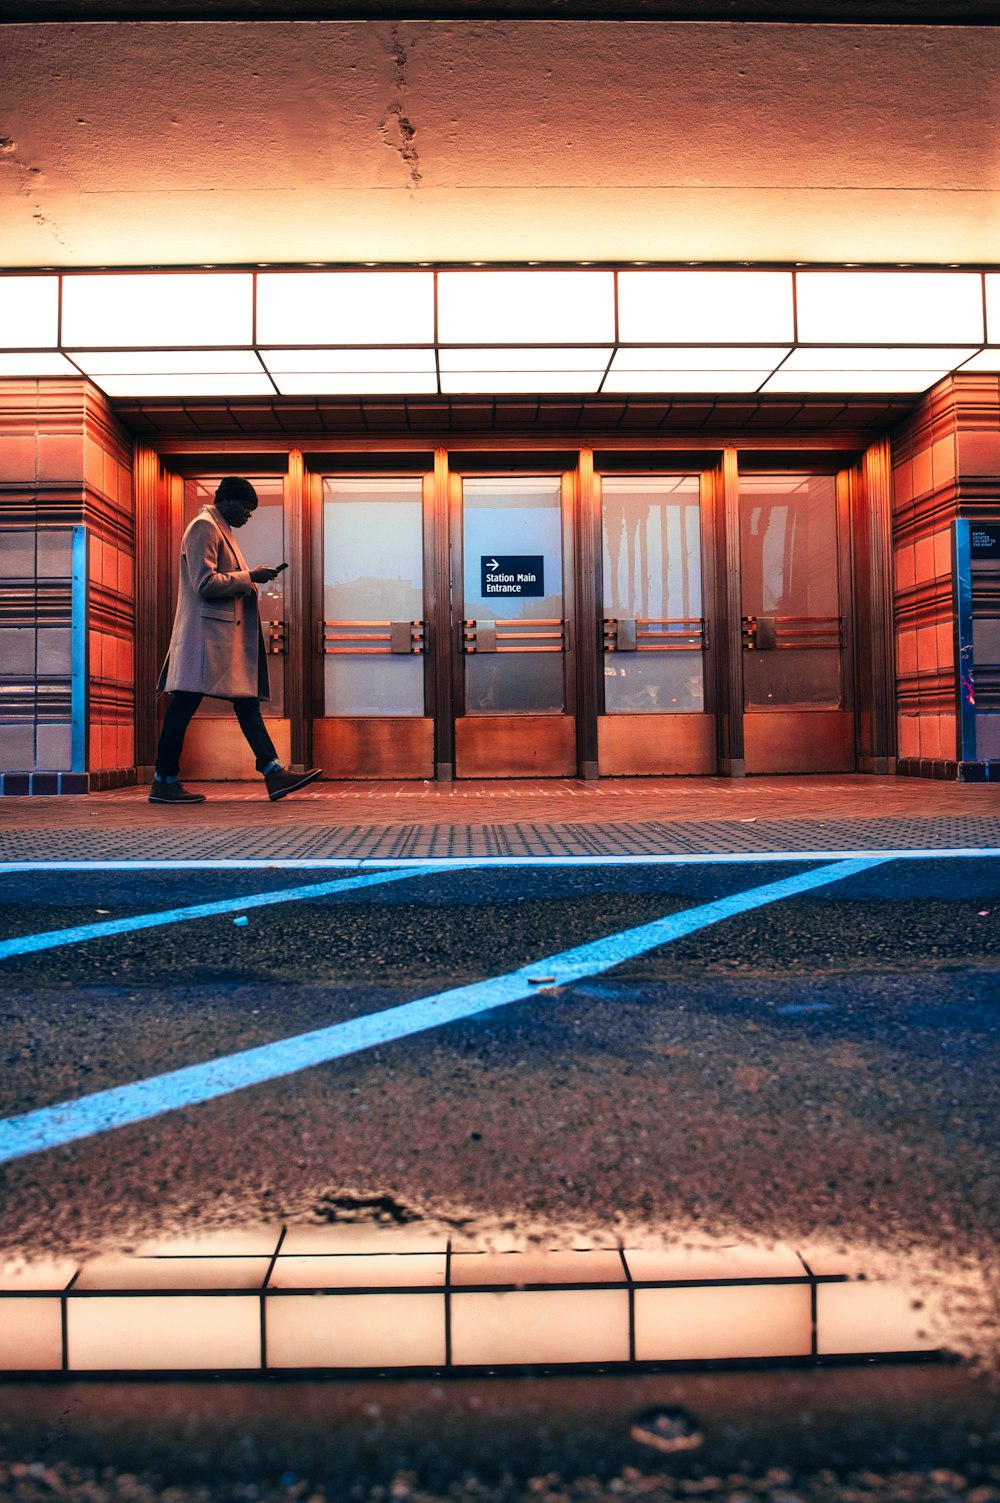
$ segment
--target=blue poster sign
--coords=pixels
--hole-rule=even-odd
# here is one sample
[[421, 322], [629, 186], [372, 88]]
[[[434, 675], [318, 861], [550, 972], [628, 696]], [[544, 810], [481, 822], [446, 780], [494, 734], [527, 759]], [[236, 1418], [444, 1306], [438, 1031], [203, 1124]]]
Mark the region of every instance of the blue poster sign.
[[510, 555], [492, 554], [481, 556], [481, 593], [484, 599], [489, 597], [534, 596], [544, 596], [544, 555]]

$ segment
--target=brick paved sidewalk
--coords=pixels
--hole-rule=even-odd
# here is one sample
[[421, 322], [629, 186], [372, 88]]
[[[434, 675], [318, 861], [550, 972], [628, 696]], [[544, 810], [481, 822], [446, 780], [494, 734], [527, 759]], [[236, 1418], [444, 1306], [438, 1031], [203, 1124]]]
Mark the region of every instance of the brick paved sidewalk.
[[397, 782], [321, 782], [274, 805], [265, 800], [260, 783], [198, 785], [209, 795], [206, 804], [176, 808], [149, 805], [145, 787], [80, 797], [5, 799], [0, 802], [0, 860], [197, 860], [202, 859], [303, 860], [488, 856], [564, 856], [759, 853], [805, 850], [1000, 848], [1000, 792], [995, 785], [946, 783], [900, 778], [842, 775], [810, 778], [550, 780], [439, 783]]

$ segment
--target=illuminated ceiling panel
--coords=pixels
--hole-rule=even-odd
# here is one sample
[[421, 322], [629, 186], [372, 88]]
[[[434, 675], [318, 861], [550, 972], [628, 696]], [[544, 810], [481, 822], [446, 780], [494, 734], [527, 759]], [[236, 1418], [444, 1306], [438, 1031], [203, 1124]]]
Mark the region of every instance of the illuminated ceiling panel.
[[77, 377], [79, 373], [75, 366], [63, 355], [56, 353], [27, 351], [23, 353], [0, 353], [0, 377], [14, 378]]
[[487, 347], [456, 349], [442, 348], [439, 356], [441, 372], [452, 374], [472, 371], [521, 372], [526, 373], [557, 370], [565, 372], [604, 372], [613, 353], [613, 347], [568, 348], [548, 346], [540, 348], [503, 348]]
[[346, 272], [259, 273], [257, 279], [257, 342], [264, 345], [359, 345], [425, 343], [434, 342], [434, 278], [431, 272]]
[[772, 376], [761, 389], [764, 394], [777, 392], [798, 394], [833, 393], [848, 395], [852, 393], [922, 393], [948, 374], [947, 368], [921, 371], [905, 370], [804, 370], [790, 371], [784, 368]]
[[8, 278], [0, 278], [0, 345], [9, 348], [50, 348], [58, 344], [58, 316], [59, 276], [13, 276]]
[[658, 341], [679, 343], [735, 341], [773, 344], [794, 339], [793, 278], [791, 272], [673, 270], [621, 271], [618, 278], [619, 336], [623, 342]]
[[275, 373], [273, 379], [281, 395], [432, 395], [437, 393], [437, 375], [408, 372], [367, 372], [341, 373], [325, 371], [314, 373]]
[[717, 346], [699, 348], [664, 346], [640, 348], [618, 348], [610, 370], [650, 371], [674, 370], [679, 371], [775, 369], [790, 353], [790, 346]]
[[[921, 392], [953, 370], [996, 371], [999, 341], [983, 350], [984, 306], [995, 336], [1000, 320], [1000, 272], [698, 268], [369, 270], [119, 272], [0, 275], [0, 376], [72, 376], [78, 367], [111, 396], [194, 396], [301, 395], [552, 393]], [[798, 345], [792, 339], [792, 307], [798, 308]], [[614, 341], [617, 298], [620, 342]]]
[[993, 273], [984, 275], [986, 316], [986, 337], [992, 344], [1000, 344], [1000, 274]]
[[176, 346], [248, 345], [253, 343], [253, 280], [250, 273], [208, 273], [168, 274], [149, 273], [67, 276], [63, 280], [62, 341], [65, 347], [119, 346], [128, 348]]
[[982, 282], [979, 273], [881, 271], [801, 271], [796, 274], [798, 334], [799, 341], [860, 344], [981, 343], [984, 339]]
[[606, 271], [519, 270], [515, 271], [473, 270], [465, 271], [443, 271], [438, 274], [438, 339], [443, 343], [491, 343], [559, 344], [614, 341], [614, 273]]
[[441, 389], [445, 394], [542, 393], [588, 394], [597, 392], [604, 370], [588, 372], [557, 370], [536, 370], [525, 371], [493, 370], [446, 373], [442, 370]]
[[261, 363], [255, 351], [225, 350], [151, 350], [145, 351], [69, 350], [71, 357], [82, 370], [102, 382], [105, 376], [132, 375], [262, 375]]
[[698, 369], [644, 370], [615, 369], [609, 373], [602, 388], [603, 392], [616, 393], [693, 392], [722, 394], [755, 392], [772, 373], [774, 367], [769, 364], [766, 368], [731, 370]]
[[1000, 372], [1000, 346], [992, 346], [984, 349], [967, 361], [960, 369], [964, 372], [982, 371], [987, 373], [994, 372]]
[[782, 370], [815, 371], [819, 370], [904, 371], [948, 370], [960, 365], [976, 352], [974, 347], [929, 347], [862, 346], [864, 347], [810, 348], [800, 347], [792, 351], [783, 365]]
[[274, 396], [274, 385], [262, 371], [259, 375], [235, 374], [169, 374], [125, 373], [103, 376], [98, 380], [102, 390], [110, 397], [159, 397], [182, 398], [208, 396], [227, 398], [247, 396]]
[[276, 376], [285, 374], [350, 375], [356, 373], [379, 373], [436, 375], [434, 349], [327, 349], [262, 349], [259, 356], [267, 368]]

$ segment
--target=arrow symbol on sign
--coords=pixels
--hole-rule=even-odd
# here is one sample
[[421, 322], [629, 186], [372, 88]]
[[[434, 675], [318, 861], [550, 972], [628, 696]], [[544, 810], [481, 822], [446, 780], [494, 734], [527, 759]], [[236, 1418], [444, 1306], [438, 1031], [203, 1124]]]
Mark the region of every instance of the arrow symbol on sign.
[[488, 564], [488, 571], [491, 572], [497, 569], [498, 565], [498, 561], [494, 557]]

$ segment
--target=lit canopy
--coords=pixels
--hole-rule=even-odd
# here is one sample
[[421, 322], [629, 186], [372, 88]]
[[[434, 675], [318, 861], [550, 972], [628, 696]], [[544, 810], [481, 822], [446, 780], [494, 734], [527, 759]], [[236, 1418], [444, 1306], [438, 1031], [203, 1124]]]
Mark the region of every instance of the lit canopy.
[[233, 270], [0, 273], [0, 378], [41, 379], [84, 374], [111, 397], [543, 393], [920, 393], [952, 371], [1000, 371], [1000, 271], [694, 267], [469, 267], [462, 268]]

